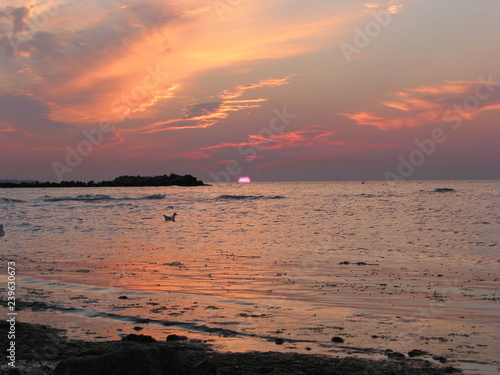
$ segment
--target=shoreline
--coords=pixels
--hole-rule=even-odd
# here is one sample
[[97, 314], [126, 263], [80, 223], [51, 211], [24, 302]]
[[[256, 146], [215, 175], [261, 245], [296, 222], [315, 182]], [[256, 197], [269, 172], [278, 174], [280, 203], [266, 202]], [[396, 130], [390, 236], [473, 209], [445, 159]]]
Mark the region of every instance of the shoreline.
[[[103, 373], [112, 374], [130, 374], [137, 373], [138, 369], [145, 370], [144, 374], [159, 374], [163, 372], [171, 374], [214, 375], [237, 374], [245, 375], [274, 374], [333, 374], [342, 375], [371, 374], [398, 374], [431, 375], [461, 373], [459, 369], [444, 365], [440, 366], [420, 358], [400, 358], [395, 354], [384, 360], [363, 359], [354, 357], [336, 358], [323, 355], [271, 352], [220, 353], [214, 350], [205, 342], [176, 335], [169, 335], [162, 342], [147, 335], [131, 334], [124, 336], [121, 341], [113, 341], [92, 342], [80, 340], [68, 340], [65, 336], [65, 331], [45, 325], [18, 322], [16, 326], [16, 370], [12, 370], [4, 363], [0, 368], [0, 374], [50, 375]], [[8, 323], [1, 321], [2, 331], [6, 332]], [[2, 335], [2, 343], [7, 344], [7, 335]]]

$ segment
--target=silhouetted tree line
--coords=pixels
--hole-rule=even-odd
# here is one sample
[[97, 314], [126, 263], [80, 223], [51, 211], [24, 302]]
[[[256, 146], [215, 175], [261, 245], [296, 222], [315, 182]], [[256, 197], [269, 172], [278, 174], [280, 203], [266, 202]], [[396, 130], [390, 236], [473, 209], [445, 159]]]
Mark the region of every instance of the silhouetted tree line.
[[171, 173], [170, 175], [164, 175], [151, 177], [147, 176], [120, 176], [111, 181], [105, 181], [97, 182], [91, 181], [87, 182], [77, 181], [61, 181], [60, 183], [50, 182], [41, 182], [37, 181], [33, 182], [22, 182], [18, 183], [6, 182], [0, 182], [0, 188], [14, 188], [25, 187], [29, 188], [44, 187], [116, 187], [139, 186], [171, 186], [175, 185], [180, 186], [204, 186], [204, 183], [191, 175], [187, 174], [183, 176]]

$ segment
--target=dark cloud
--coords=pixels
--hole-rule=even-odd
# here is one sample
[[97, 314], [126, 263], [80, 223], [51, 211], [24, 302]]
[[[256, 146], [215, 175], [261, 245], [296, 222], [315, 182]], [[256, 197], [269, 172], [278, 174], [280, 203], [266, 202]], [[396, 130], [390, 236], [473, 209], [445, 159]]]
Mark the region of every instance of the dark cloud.
[[[26, 24], [29, 14], [29, 10], [24, 7], [13, 7], [10, 6], [0, 9], [0, 57], [8, 57], [13, 56], [15, 51], [17, 50], [17, 46], [23, 38], [19, 37], [20, 33], [26, 29]], [[6, 67], [6, 62], [2, 60], [2, 66]]]
[[125, 8], [125, 17], [133, 24], [138, 24], [150, 28], [159, 27], [164, 25], [179, 16], [171, 8], [167, 11], [164, 3], [151, 3], [146, 6], [143, 4], [135, 4], [135, 3]]
[[14, 33], [17, 33], [25, 30], [26, 26], [26, 22], [29, 17], [29, 9], [25, 7], [13, 7], [9, 6], [0, 10], [0, 19], [5, 19], [12, 22], [12, 27], [10, 31]]
[[10, 12], [10, 13], [12, 17], [12, 30], [15, 34], [24, 30], [26, 25], [26, 20], [27, 20], [29, 16], [29, 12], [28, 8], [24, 7], [18, 7], [16, 8], [12, 8]]
[[4, 95], [0, 97], [0, 120], [11, 124], [15, 129], [27, 131], [35, 134], [52, 135], [56, 135], [61, 132], [75, 128], [71, 125], [54, 121], [49, 118], [50, 112], [48, 107], [44, 104], [38, 101], [25, 96], [17, 95]]

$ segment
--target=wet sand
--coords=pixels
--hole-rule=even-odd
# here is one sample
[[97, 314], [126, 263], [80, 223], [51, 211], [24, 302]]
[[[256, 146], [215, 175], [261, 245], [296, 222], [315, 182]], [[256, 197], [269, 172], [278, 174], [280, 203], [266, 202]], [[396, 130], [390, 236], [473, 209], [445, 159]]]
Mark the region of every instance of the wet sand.
[[[134, 375], [141, 371], [146, 374], [168, 373], [174, 375], [209, 375], [310, 374], [321, 374], [352, 375], [361, 374], [386, 375], [393, 374], [432, 375], [456, 373], [461, 372], [450, 366], [439, 366], [417, 357], [421, 354], [416, 352], [415, 358], [403, 358], [395, 353], [388, 352], [389, 359], [376, 361], [351, 357], [343, 358], [334, 358], [326, 356], [271, 352], [218, 353], [204, 342], [183, 337], [169, 336], [161, 341], [156, 341], [152, 337], [141, 334], [126, 335], [119, 341], [88, 342], [68, 339], [64, 336], [64, 331], [45, 326], [18, 322], [16, 326], [16, 371], [3, 364], [0, 368], [2, 374], [48, 375], [79, 374], [109, 374]], [[0, 324], [3, 332], [7, 330], [7, 323], [3, 321]], [[2, 335], [2, 348], [7, 344], [6, 335]]]
[[[324, 258], [304, 264], [298, 259], [273, 265], [268, 269], [261, 258], [249, 256], [242, 257], [228, 252], [213, 253], [200, 260], [185, 253], [151, 262], [152, 254], [146, 252], [133, 261], [97, 264], [92, 260], [56, 262], [40, 259], [36, 262], [20, 261], [25, 265], [20, 282], [24, 299], [35, 304], [19, 313], [24, 322], [51, 324], [64, 329], [69, 338], [90, 341], [115, 340], [134, 332], [132, 325], [140, 326], [142, 333], [160, 340], [170, 334], [184, 335], [212, 344], [215, 349], [223, 352], [276, 351], [287, 353], [310, 353], [341, 357], [353, 355], [367, 359], [387, 358], [386, 349], [405, 354], [415, 349], [427, 352], [424, 358], [437, 364], [433, 357], [445, 358], [448, 364], [461, 369], [467, 374], [495, 374], [499, 371], [494, 356], [499, 345], [493, 334], [498, 321], [497, 299], [495, 295], [497, 280], [492, 268], [457, 267], [442, 260], [436, 266], [417, 259], [412, 262], [402, 262], [353, 251], [338, 254], [337, 262]], [[330, 338], [339, 336], [346, 342], [333, 345]], [[317, 273], [323, 277], [299, 273], [308, 271]], [[274, 339], [284, 339], [284, 345], [276, 345]], [[289, 272], [276, 273], [279, 268]], [[267, 289], [268, 297], [262, 295]]]

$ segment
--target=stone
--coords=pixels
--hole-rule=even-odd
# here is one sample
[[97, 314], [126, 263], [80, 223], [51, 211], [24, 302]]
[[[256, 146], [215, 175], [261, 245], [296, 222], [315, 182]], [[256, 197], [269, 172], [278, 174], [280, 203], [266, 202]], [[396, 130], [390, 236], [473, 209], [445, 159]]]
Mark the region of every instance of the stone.
[[433, 192], [438, 192], [442, 193], [447, 192], [456, 192], [456, 190], [451, 188], [437, 188], [433, 190], [435, 191]]
[[145, 343], [153, 343], [157, 342], [157, 340], [150, 336], [141, 334], [140, 335], [134, 334], [129, 334], [122, 338], [121, 341], [127, 341]]
[[187, 341], [188, 339], [188, 337], [174, 334], [172, 334], [167, 336], [166, 341]]
[[437, 361], [438, 361], [443, 364], [448, 362], [447, 358], [440, 356], [433, 356], [432, 358]]
[[415, 349], [408, 352], [408, 356], [410, 357], [414, 357], [423, 356], [429, 354], [428, 352], [422, 350], [416, 349]]
[[386, 350], [386, 356], [387, 354], [388, 358], [398, 360], [402, 360], [406, 358], [404, 354], [397, 352], [387, 352]]

